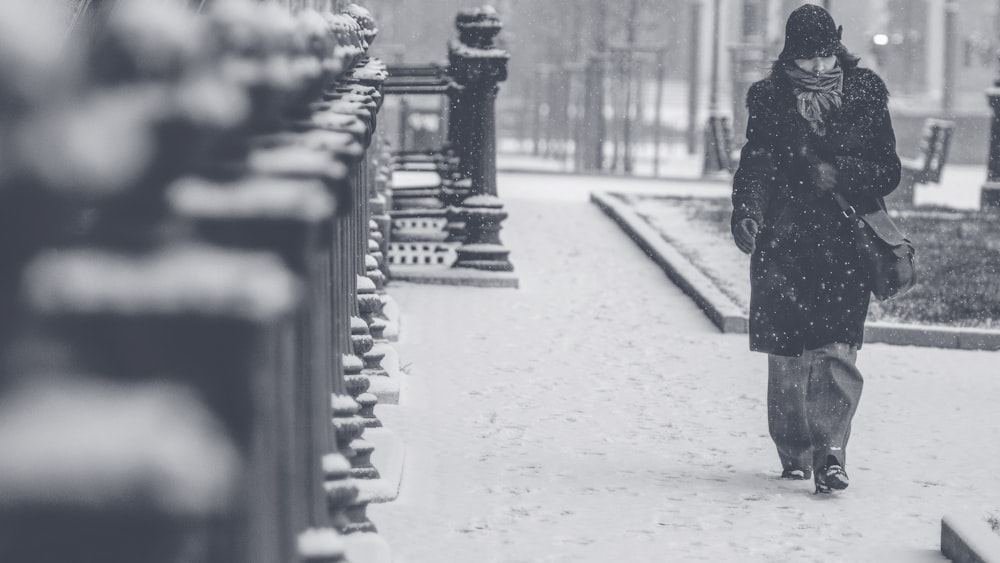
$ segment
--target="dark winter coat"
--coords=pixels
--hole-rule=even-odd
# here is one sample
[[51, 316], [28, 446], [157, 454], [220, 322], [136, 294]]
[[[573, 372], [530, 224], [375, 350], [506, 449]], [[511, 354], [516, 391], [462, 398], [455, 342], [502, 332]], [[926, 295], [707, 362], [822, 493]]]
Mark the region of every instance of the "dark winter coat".
[[898, 187], [901, 165], [896, 153], [895, 138], [887, 105], [888, 92], [882, 80], [872, 71], [847, 64], [844, 70], [842, 105], [826, 116], [826, 136], [813, 134], [806, 120], [799, 115], [788, 78], [780, 71], [752, 85], [747, 95], [748, 117], [747, 139], [733, 183], [733, 224], [744, 218], [754, 218], [760, 227], [751, 263], [750, 346], [753, 350], [785, 356], [800, 356], [803, 350], [837, 342], [861, 346], [870, 295], [866, 274], [860, 267], [850, 224], [829, 193], [821, 192], [810, 180], [810, 167], [823, 160], [837, 169], [837, 190], [862, 212], [883, 205], [882, 198]]

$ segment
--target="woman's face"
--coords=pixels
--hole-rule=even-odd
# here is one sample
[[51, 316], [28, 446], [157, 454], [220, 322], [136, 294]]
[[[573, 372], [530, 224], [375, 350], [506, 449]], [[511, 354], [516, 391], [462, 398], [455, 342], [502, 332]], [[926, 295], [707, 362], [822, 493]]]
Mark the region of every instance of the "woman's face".
[[795, 59], [795, 63], [801, 70], [815, 74], [819, 74], [833, 69], [837, 61], [836, 55], [831, 55], [824, 57], [815, 57], [807, 59]]

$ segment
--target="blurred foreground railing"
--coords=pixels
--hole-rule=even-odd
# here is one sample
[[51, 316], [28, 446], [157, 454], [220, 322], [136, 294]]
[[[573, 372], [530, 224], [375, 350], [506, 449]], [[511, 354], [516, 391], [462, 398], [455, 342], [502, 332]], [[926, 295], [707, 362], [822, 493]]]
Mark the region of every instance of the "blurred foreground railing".
[[383, 251], [385, 162], [375, 134], [386, 68], [365, 54], [377, 31], [368, 13], [353, 4], [340, 14], [299, 11], [293, 15], [275, 4], [216, 2], [200, 14], [177, 3], [135, 0], [118, 4], [89, 41], [60, 45], [62, 28], [21, 6], [0, 6], [0, 426], [0, 562], [211, 562], [344, 561], [350, 553], [372, 553], [374, 527], [365, 514], [366, 505], [381, 495], [364, 429], [379, 426], [368, 378], [383, 375], [373, 341], [383, 338]]

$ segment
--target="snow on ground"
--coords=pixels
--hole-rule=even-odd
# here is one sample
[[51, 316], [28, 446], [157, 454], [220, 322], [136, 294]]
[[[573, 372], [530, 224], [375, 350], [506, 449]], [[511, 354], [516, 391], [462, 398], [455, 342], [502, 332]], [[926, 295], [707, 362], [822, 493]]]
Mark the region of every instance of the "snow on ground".
[[[407, 444], [407, 462], [399, 499], [369, 511], [399, 563], [748, 561], [945, 562], [939, 552], [940, 516], [954, 509], [985, 511], [1000, 505], [995, 465], [1000, 437], [996, 406], [1000, 398], [1000, 353], [866, 345], [859, 358], [867, 385], [854, 426], [849, 460], [852, 488], [837, 496], [813, 496], [810, 484], [778, 480], [780, 468], [767, 433], [764, 401], [766, 357], [747, 351], [746, 335], [721, 335], [702, 314], [586, 196], [593, 179], [551, 176], [509, 175], [500, 177], [500, 192], [511, 215], [502, 234], [521, 279], [521, 290], [391, 284], [390, 290], [402, 310], [401, 339], [395, 346], [408, 376], [400, 406], [379, 405], [377, 415]], [[679, 192], [698, 188], [697, 184], [663, 188]]]
[[[658, 169], [654, 158], [655, 148], [651, 143], [637, 144], [633, 147], [633, 161], [632, 174], [641, 177], [650, 177], [654, 176], [697, 179], [701, 177], [703, 166], [703, 156], [699, 154], [689, 154], [684, 144], [673, 142], [664, 142], [660, 148], [660, 160]], [[552, 172], [573, 172], [575, 167], [573, 156], [571, 151], [560, 157], [555, 154], [546, 157], [543, 149], [537, 156], [532, 149], [531, 141], [519, 142], [513, 139], [500, 139], [497, 167], [501, 170], [524, 170]], [[614, 153], [611, 147], [605, 147], [605, 168], [614, 168]], [[623, 162], [619, 160], [616, 173], [622, 173]]]
[[985, 166], [962, 165], [946, 165], [942, 172], [941, 182], [937, 184], [916, 184], [915, 189], [915, 204], [920, 205], [938, 205], [960, 209], [978, 209], [980, 204], [980, 193], [982, 185], [986, 182], [987, 171]]
[[720, 232], [712, 229], [715, 225], [697, 224], [695, 214], [699, 200], [652, 198], [626, 194], [623, 198], [635, 211], [646, 222], [700, 270], [735, 304], [747, 315], [750, 302], [750, 256], [741, 252], [732, 241], [729, 231]]

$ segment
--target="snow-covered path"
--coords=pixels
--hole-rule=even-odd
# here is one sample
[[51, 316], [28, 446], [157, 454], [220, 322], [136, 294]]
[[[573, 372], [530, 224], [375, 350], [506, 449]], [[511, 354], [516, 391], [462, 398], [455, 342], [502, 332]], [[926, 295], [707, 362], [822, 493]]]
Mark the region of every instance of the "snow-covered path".
[[780, 469], [767, 433], [764, 401], [766, 357], [747, 351], [745, 335], [721, 335], [691, 302], [585, 197], [596, 181], [554, 176], [504, 175], [499, 188], [511, 215], [502, 234], [522, 282], [519, 290], [392, 284], [391, 291], [404, 315], [397, 350], [408, 375], [401, 406], [379, 406], [377, 414], [407, 445], [407, 461], [400, 498], [369, 510], [399, 563], [482, 562], [840, 561], [921, 562], [945, 561], [938, 552], [941, 515], [957, 509], [979, 511], [1000, 507], [997, 461], [1000, 450], [1000, 353], [868, 345], [859, 354], [866, 385], [850, 447], [851, 488], [837, 496], [813, 496], [810, 484], [778, 480]]

